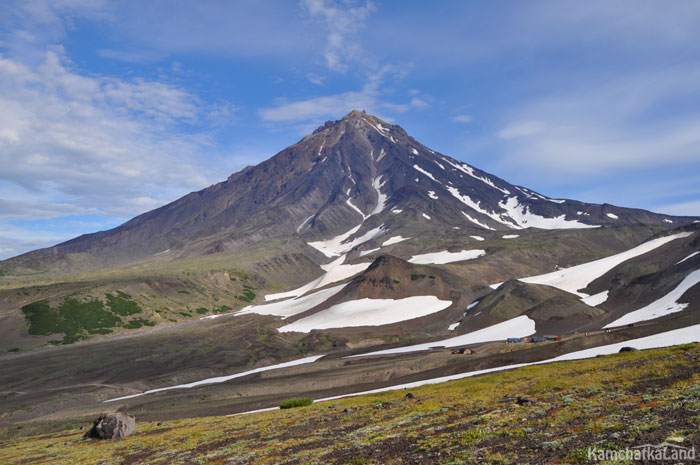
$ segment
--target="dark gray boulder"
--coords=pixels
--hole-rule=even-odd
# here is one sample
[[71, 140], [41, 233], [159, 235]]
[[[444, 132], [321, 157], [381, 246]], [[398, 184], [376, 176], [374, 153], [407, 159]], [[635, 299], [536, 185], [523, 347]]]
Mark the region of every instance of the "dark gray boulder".
[[619, 351], [620, 353], [629, 352], [634, 352], [638, 351], [638, 349], [633, 347], [631, 347], [625, 346], [627, 347], [622, 347]]
[[136, 426], [135, 417], [121, 412], [113, 413], [103, 414], [94, 421], [92, 428], [85, 433], [84, 438], [103, 439], [114, 439], [128, 436], [136, 432]]

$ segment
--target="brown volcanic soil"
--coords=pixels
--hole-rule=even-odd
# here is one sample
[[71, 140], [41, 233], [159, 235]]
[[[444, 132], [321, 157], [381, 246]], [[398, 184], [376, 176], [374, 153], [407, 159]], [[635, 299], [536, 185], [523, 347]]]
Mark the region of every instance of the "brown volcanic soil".
[[[282, 400], [295, 397], [319, 398], [361, 391], [486, 368], [547, 359], [568, 352], [626, 340], [699, 323], [700, 313], [685, 312], [676, 318], [616, 331], [574, 335], [559, 343], [525, 344], [488, 343], [473, 347], [477, 355], [452, 355], [450, 349], [375, 357], [346, 359], [341, 358], [361, 350], [332, 350], [343, 346], [341, 341], [331, 341], [328, 334], [311, 334], [296, 342], [274, 337], [258, 325], [259, 318], [229, 318], [202, 325], [200, 330], [162, 334], [157, 338], [131, 338], [113, 344], [97, 343], [69, 348], [54, 352], [43, 352], [1, 362], [2, 409], [0, 427], [54, 425], [84, 421], [103, 411], [125, 410], [145, 420], [156, 420], [226, 414], [276, 406]], [[223, 383], [163, 392], [106, 404], [102, 400], [154, 388], [238, 372], [303, 356], [297, 352], [302, 347], [317, 348], [316, 353], [331, 353], [316, 363], [256, 374]], [[257, 354], [260, 361], [252, 361], [250, 353]]]

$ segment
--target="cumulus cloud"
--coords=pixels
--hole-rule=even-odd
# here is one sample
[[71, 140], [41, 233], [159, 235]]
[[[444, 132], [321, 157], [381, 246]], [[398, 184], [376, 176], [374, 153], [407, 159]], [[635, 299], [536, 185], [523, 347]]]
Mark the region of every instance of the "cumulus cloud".
[[351, 36], [363, 27], [368, 16], [376, 10], [375, 4], [367, 0], [363, 5], [356, 2], [347, 2], [343, 4], [329, 0], [302, 0], [301, 4], [307, 11], [311, 18], [319, 20], [321, 24], [327, 33], [327, 41], [324, 52], [324, 57], [327, 65], [331, 70], [345, 73], [349, 68], [349, 64], [353, 62], [363, 62], [367, 60], [363, 49], [357, 42], [350, 40]]
[[168, 84], [140, 79], [126, 80], [96, 76], [85, 76], [75, 70], [59, 48], [46, 52], [44, 60], [35, 68], [0, 55], [0, 146], [0, 199], [0, 218], [17, 218], [23, 205], [37, 217], [47, 217], [53, 209], [56, 215], [92, 212], [99, 208], [102, 213], [121, 217], [134, 215], [211, 182], [205, 171], [195, 168], [204, 150], [211, 145], [206, 134], [184, 134], [173, 129], [180, 125], [192, 125], [206, 113], [198, 99], [183, 89]]

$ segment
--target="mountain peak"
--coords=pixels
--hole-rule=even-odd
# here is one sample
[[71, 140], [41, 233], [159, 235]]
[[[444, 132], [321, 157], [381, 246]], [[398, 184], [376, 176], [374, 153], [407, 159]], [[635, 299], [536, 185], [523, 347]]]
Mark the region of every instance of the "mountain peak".
[[356, 109], [351, 111], [340, 120], [343, 120], [354, 119], [367, 117], [368, 116], [375, 118], [377, 118], [370, 115], [368, 115], [365, 110], [358, 110]]
[[394, 129], [392, 125], [373, 115], [369, 114], [364, 110], [359, 110], [355, 109], [350, 112], [338, 120], [327, 120], [324, 125], [317, 128], [311, 135], [314, 135], [332, 128], [338, 127], [351, 128], [359, 128], [366, 125], [380, 131], [380, 133]]
[[[460, 161], [432, 150], [409, 136], [400, 126], [390, 124], [362, 110], [353, 110], [337, 121], [330, 121], [311, 134], [264, 162], [231, 175], [227, 181], [184, 197], [170, 204], [139, 216], [115, 229], [81, 237], [49, 249], [51, 254], [86, 252], [138, 258], [158, 256], [163, 251], [176, 251], [180, 256], [215, 253], [274, 237], [288, 237], [295, 234], [320, 246], [315, 248], [330, 257], [345, 253], [370, 238], [386, 233], [398, 237], [415, 237], [419, 234], [432, 234], [507, 231], [530, 228], [551, 229], [589, 228], [643, 223], [669, 227], [682, 225], [697, 219], [660, 215], [644, 211], [551, 198], [515, 185]], [[505, 239], [518, 237], [507, 233]]]

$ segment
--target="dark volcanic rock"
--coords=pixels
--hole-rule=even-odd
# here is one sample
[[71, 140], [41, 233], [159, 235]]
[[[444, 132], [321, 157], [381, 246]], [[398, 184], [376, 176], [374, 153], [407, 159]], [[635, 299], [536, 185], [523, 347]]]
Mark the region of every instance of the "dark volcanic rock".
[[[518, 186], [448, 156], [433, 151], [411, 137], [399, 126], [390, 124], [364, 112], [353, 111], [340, 120], [330, 122], [264, 162], [232, 174], [227, 180], [197, 192], [191, 193], [167, 205], [141, 215], [111, 230], [81, 236], [53, 247], [32, 252], [19, 261], [76, 253], [85, 253], [117, 262], [148, 258], [167, 249], [172, 258], [227, 252], [270, 237], [301, 236], [305, 241], [326, 239], [348, 231], [370, 217], [356, 234], [360, 235], [382, 224], [386, 227], [404, 222], [421, 222], [426, 230], [441, 231], [446, 228], [510, 230], [531, 227], [555, 228], [610, 226], [637, 224], [676, 226], [691, 223], [695, 218], [661, 215], [642, 210], [584, 203], [573, 200], [551, 199], [531, 190]], [[424, 222], [425, 212], [430, 213], [431, 223]], [[404, 211], [401, 217], [391, 211]]]
[[627, 352], [633, 352], [638, 351], [638, 349], [633, 347], [625, 346], [627, 347], [622, 347], [619, 351], [620, 353]]
[[128, 436], [136, 432], [136, 426], [135, 417], [121, 412], [104, 414], [94, 421], [92, 428], [85, 433], [84, 438], [103, 439], [114, 439]]

